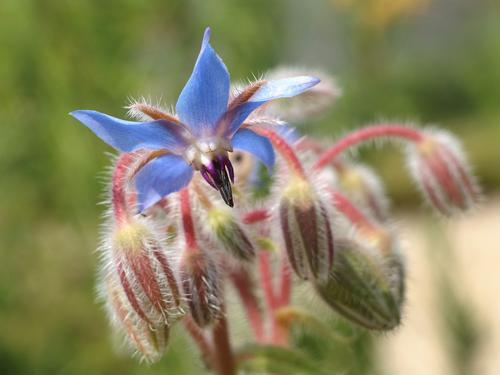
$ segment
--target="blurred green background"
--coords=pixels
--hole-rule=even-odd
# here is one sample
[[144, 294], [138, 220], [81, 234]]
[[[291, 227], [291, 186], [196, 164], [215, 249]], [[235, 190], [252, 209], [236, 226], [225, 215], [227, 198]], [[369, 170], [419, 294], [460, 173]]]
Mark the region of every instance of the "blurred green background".
[[[1, 0], [0, 5], [0, 114], [2, 119], [0, 149], [0, 374], [196, 374], [205, 372], [179, 331], [168, 354], [160, 364], [148, 368], [115, 353], [102, 309], [95, 302], [94, 282], [99, 219], [105, 207], [96, 203], [103, 197], [103, 178], [111, 150], [67, 114], [74, 109], [95, 109], [123, 118], [128, 97], [146, 96], [173, 105], [193, 66], [204, 27], [212, 26], [212, 43], [226, 63], [234, 79], [246, 79], [282, 64], [319, 68], [335, 75], [344, 95], [324, 118], [310, 122], [303, 131], [335, 137], [353, 127], [382, 119], [411, 120], [420, 123], [437, 123], [459, 134], [488, 196], [500, 188], [500, 146], [500, 4], [493, 0], [276, 0], [235, 1], [231, 0], [107, 0]], [[392, 150], [380, 153], [368, 152], [364, 155], [379, 167], [397, 206], [412, 210], [421, 206], [414, 190]], [[347, 355], [339, 357], [339, 362], [367, 359], [370, 341], [364, 340]], [[352, 373], [374, 373], [358, 363]]]

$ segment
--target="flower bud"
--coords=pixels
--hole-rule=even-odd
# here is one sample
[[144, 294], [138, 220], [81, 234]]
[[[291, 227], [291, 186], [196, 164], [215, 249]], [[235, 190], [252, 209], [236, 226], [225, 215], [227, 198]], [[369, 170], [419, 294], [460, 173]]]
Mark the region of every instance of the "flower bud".
[[250, 261], [254, 259], [255, 255], [255, 249], [244, 231], [242, 226], [232, 214], [231, 212], [224, 208], [212, 207], [207, 211], [208, 219], [208, 223], [211, 231], [214, 235], [218, 243], [234, 257], [239, 260]]
[[283, 191], [279, 206], [279, 215], [282, 232], [286, 249], [291, 266], [300, 278], [322, 281], [327, 279], [333, 264], [334, 244], [329, 215], [326, 207], [308, 182], [300, 178], [294, 178]]
[[125, 337], [125, 343], [133, 350], [140, 354], [143, 359], [148, 362], [157, 362], [166, 351], [170, 332], [170, 326], [162, 322], [155, 324], [151, 324], [144, 320], [137, 312], [131, 304], [130, 300], [125, 291], [120, 285], [119, 280], [114, 280], [114, 277], [109, 276], [107, 280], [102, 280], [101, 291], [106, 301], [106, 308], [113, 327], [119, 335]]
[[125, 332], [129, 342], [149, 361], [157, 360], [164, 351], [166, 347], [168, 336], [168, 326], [184, 314], [181, 304], [181, 295], [170, 263], [169, 256], [158, 236], [146, 220], [142, 219], [132, 218], [116, 224], [110, 234], [104, 239], [104, 243], [101, 249], [103, 266], [102, 281], [103, 286], [102, 295], [106, 301], [110, 315], [120, 328]]
[[407, 149], [408, 160], [412, 176], [417, 183], [422, 193], [430, 204], [443, 215], [450, 216], [458, 212], [465, 211], [473, 207], [480, 199], [480, 192], [474, 177], [471, 173], [468, 163], [457, 139], [449, 133], [442, 131], [428, 131], [421, 141], [409, 145]]
[[180, 269], [183, 291], [188, 301], [188, 305], [193, 319], [202, 329], [217, 320], [221, 313], [221, 307], [222, 303], [218, 275], [218, 271], [215, 263], [205, 254], [197, 249], [187, 249], [182, 259]]
[[385, 194], [384, 187], [378, 175], [370, 168], [364, 165], [345, 162], [338, 162], [334, 165], [338, 175], [338, 183], [345, 194], [354, 202], [359, 206], [364, 208], [370, 216], [380, 221], [386, 221], [388, 216], [389, 206], [388, 201]]
[[399, 255], [393, 251], [389, 254], [381, 252], [377, 245], [383, 242], [387, 245], [386, 241], [363, 242], [358, 238], [351, 238], [338, 241], [334, 267], [326, 283], [315, 283], [315, 287], [319, 295], [329, 306], [349, 320], [366, 328], [374, 330], [390, 330], [399, 325], [401, 317], [401, 306], [404, 298], [405, 280], [403, 263]]

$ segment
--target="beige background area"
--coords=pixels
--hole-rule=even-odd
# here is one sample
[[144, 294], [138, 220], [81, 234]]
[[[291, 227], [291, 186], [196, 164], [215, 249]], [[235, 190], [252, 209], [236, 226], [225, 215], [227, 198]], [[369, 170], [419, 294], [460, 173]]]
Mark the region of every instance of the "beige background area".
[[492, 375], [500, 373], [500, 196], [493, 199], [488, 199], [476, 212], [460, 219], [448, 222], [437, 219], [430, 223], [427, 216], [404, 217], [399, 223], [405, 238], [408, 269], [408, 289], [403, 326], [393, 333], [381, 338], [378, 346], [379, 356], [384, 373], [409, 375], [416, 374], [456, 374], [457, 370], [453, 368], [445, 329], [447, 316], [440, 312], [440, 301], [443, 291], [439, 288], [441, 276], [445, 275], [459, 302], [465, 306], [469, 318], [474, 321], [481, 338], [477, 351], [470, 368], [465, 373]]

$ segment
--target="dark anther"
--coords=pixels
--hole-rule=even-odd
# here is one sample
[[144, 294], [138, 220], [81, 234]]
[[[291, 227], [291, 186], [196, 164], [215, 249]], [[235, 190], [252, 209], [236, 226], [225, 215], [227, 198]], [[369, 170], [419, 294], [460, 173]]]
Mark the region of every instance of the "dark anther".
[[217, 190], [218, 190], [222, 198], [227, 205], [231, 207], [234, 206], [231, 183], [234, 182], [234, 172], [231, 163], [228, 158], [223, 156], [215, 159], [207, 166], [202, 166], [200, 173], [209, 184]]

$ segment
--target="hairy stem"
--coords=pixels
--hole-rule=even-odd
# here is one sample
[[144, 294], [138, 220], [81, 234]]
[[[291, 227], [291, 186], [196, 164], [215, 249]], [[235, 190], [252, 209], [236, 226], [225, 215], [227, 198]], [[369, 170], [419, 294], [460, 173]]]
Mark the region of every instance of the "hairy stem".
[[191, 210], [191, 206], [190, 201], [189, 192], [188, 188], [185, 188], [180, 191], [180, 209], [186, 244], [186, 248], [189, 250], [193, 250], [197, 248], [196, 241], [194, 225]]
[[231, 347], [229, 338], [227, 322], [226, 317], [222, 314], [221, 318], [216, 321], [213, 330], [213, 341], [215, 346], [214, 350], [216, 362], [216, 368], [219, 375], [236, 375], [236, 372], [234, 356]]
[[282, 254], [280, 268], [280, 306], [284, 306], [290, 304], [291, 290], [292, 287], [291, 282], [291, 275], [287, 257], [284, 252]]
[[254, 126], [252, 129], [257, 133], [268, 138], [274, 147], [280, 154], [285, 160], [289, 166], [291, 171], [295, 173], [298, 176], [304, 178], [305, 175], [303, 167], [300, 161], [292, 147], [288, 143], [288, 142], [274, 131], [269, 129]]
[[[281, 254], [281, 258], [279, 280], [279, 289], [276, 291], [273, 282], [272, 272], [270, 258], [271, 255], [268, 250], [261, 250], [258, 254], [259, 270], [262, 288], [264, 295], [264, 299], [266, 303], [271, 332], [269, 339], [274, 345], [286, 345], [287, 341], [287, 329], [279, 323], [276, 314], [277, 310], [290, 303], [291, 289], [292, 288], [291, 279], [287, 258], [284, 252]], [[269, 212], [265, 209], [257, 209], [246, 214], [244, 218], [245, 224], [252, 224], [264, 221], [269, 218]]]
[[[268, 311], [268, 317], [271, 329], [269, 340], [273, 345], [285, 346], [287, 343], [287, 330], [278, 322], [276, 314], [278, 309], [288, 303], [289, 299], [290, 287], [288, 276], [285, 280], [284, 287], [285, 295], [277, 293], [273, 284], [270, 257], [270, 253], [264, 250], [259, 252], [259, 269], [261, 276], [261, 282]], [[283, 287], [283, 279], [280, 281], [282, 282], [281, 287]]]
[[244, 269], [240, 269], [231, 273], [231, 279], [236, 289], [243, 304], [253, 332], [257, 341], [262, 341], [264, 336], [263, 322], [262, 320], [261, 311], [255, 294], [253, 288], [253, 283], [248, 272]]
[[374, 225], [346, 196], [339, 192], [333, 189], [330, 189], [330, 193], [332, 198], [333, 203], [337, 209], [339, 211], [358, 227], [374, 227]]
[[410, 127], [397, 124], [381, 124], [363, 128], [355, 131], [345, 136], [338, 141], [331, 147], [323, 153], [313, 166], [313, 169], [317, 170], [321, 169], [327, 165], [341, 153], [351, 147], [363, 142], [381, 137], [402, 138], [414, 142], [423, 141], [424, 135], [416, 129]]
[[261, 250], [258, 255], [259, 265], [259, 270], [261, 278], [261, 284], [266, 304], [269, 308], [270, 312], [276, 309], [278, 305], [278, 299], [275, 294], [272, 277], [272, 273], [270, 261], [270, 256], [269, 252], [265, 250]]
[[206, 338], [204, 332], [199, 328], [190, 315], [188, 315], [183, 318], [183, 322], [186, 329], [199, 349], [202, 355], [203, 361], [211, 367], [215, 369], [215, 361], [214, 356], [213, 349], [211, 345]]
[[386, 229], [371, 220], [367, 217], [345, 196], [339, 192], [332, 189], [330, 189], [333, 203], [339, 212], [348, 218], [359, 231], [369, 238], [378, 243], [382, 253], [389, 252], [390, 247], [388, 247], [390, 240], [390, 235]]
[[113, 214], [116, 221], [120, 224], [126, 222], [129, 216], [126, 187], [127, 179], [130, 167], [135, 160], [133, 154], [129, 153], [125, 153], [120, 155], [115, 165], [112, 176], [112, 200]]

